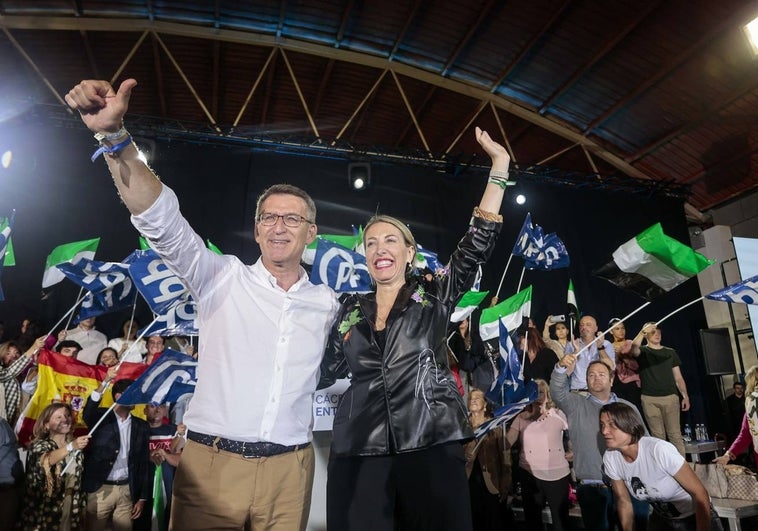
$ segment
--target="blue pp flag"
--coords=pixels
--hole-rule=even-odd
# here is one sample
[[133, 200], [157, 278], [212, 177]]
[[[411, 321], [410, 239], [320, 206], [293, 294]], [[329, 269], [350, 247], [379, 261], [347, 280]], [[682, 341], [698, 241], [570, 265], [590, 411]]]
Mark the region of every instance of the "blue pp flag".
[[497, 409], [494, 414], [493, 418], [489, 419], [475, 429], [475, 437], [479, 439], [488, 432], [510, 421], [523, 411], [526, 406], [538, 398], [538, 389], [535, 383], [531, 381], [524, 386], [525, 394], [525, 398], [515, 403], [505, 405]]
[[541, 227], [536, 228], [540, 230], [535, 232], [535, 239], [531, 241], [524, 255], [525, 261], [525, 266], [529, 269], [550, 270], [569, 267], [570, 263], [569, 255], [565, 245], [561, 239], [553, 232], [543, 237]]
[[157, 316], [151, 324], [138, 331], [139, 336], [150, 336], [154, 335], [167, 336], [181, 335], [190, 336], [196, 336], [200, 333], [196, 323], [197, 313], [196, 303], [187, 291], [183, 296], [174, 300], [172, 304], [164, 308], [163, 313]]
[[524, 256], [524, 253], [533, 237], [534, 228], [532, 224], [530, 213], [527, 213], [511, 253], [516, 256]]
[[129, 274], [128, 265], [123, 263], [97, 261], [81, 257], [75, 262], [66, 262], [56, 266], [67, 278], [88, 291], [83, 301], [76, 319], [77, 323], [85, 319], [126, 308], [134, 304], [137, 295], [137, 291]]
[[499, 323], [499, 336], [500, 356], [498, 360], [498, 376], [486, 395], [487, 399], [501, 407], [507, 404], [516, 403], [524, 397], [524, 384], [522, 366], [519, 354], [507, 329], [501, 319]]
[[563, 241], [554, 233], [545, 234], [541, 226], [532, 224], [530, 213], [527, 214], [512, 251], [512, 255], [524, 257], [525, 267], [529, 269], [550, 270], [569, 267], [570, 263], [569, 254]]
[[758, 275], [741, 281], [706, 295], [706, 298], [725, 302], [749, 304], [758, 304]]
[[186, 396], [194, 393], [197, 380], [196, 373], [197, 361], [190, 356], [167, 348], [145, 371], [140, 377], [127, 388], [118, 400], [118, 404], [125, 405], [174, 403]]
[[164, 315], [171, 306], [179, 299], [186, 300], [185, 295], [189, 295], [189, 290], [182, 280], [172, 272], [154, 250], [136, 250], [125, 260], [129, 265], [129, 273], [134, 282], [137, 289], [155, 314]]
[[[4, 265], [6, 253], [8, 249], [11, 235], [15, 221], [15, 211], [14, 209], [5, 227], [0, 232], [0, 274], [1, 276], [3, 264]], [[0, 286], [0, 301], [5, 300], [1, 284]]]
[[337, 292], [354, 293], [365, 293], [371, 291], [371, 280], [366, 262], [365, 257], [343, 246], [327, 240], [319, 239], [311, 273], [310, 279], [313, 284], [325, 284]]
[[497, 405], [494, 413], [494, 417], [481, 425], [475, 431], [475, 437], [480, 438], [489, 431], [510, 421], [517, 415], [529, 404], [538, 398], [538, 387], [532, 380], [524, 384], [522, 364], [520, 358], [506, 327], [501, 320], [499, 339], [500, 346], [499, 375], [486, 395], [487, 399]]

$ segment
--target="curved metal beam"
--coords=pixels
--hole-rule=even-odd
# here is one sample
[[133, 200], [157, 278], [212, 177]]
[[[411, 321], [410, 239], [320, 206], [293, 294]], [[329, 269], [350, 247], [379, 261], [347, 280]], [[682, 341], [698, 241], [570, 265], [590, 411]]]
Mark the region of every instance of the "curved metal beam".
[[146, 31], [186, 37], [223, 41], [256, 46], [277, 47], [290, 51], [362, 65], [399, 74], [488, 103], [565, 139], [575, 145], [582, 146], [593, 154], [629, 176], [645, 179], [652, 178], [608, 150], [568, 126], [542, 116], [536, 111], [522, 106], [518, 103], [492, 93], [486, 88], [443, 77], [436, 73], [386, 58], [304, 41], [254, 32], [223, 29], [206, 26], [130, 18], [88, 17], [0, 16], [0, 28], [33, 30], [139, 32]]

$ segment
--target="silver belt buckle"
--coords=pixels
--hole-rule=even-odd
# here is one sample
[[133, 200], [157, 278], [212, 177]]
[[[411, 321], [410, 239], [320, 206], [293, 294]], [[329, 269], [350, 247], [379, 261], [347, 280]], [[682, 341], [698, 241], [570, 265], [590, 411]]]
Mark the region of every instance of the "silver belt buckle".
[[[252, 459], [261, 457], [254, 451], [256, 443], [248, 442], [244, 442], [242, 450], [242, 457], [246, 459]], [[248, 444], [251, 447], [248, 451]]]

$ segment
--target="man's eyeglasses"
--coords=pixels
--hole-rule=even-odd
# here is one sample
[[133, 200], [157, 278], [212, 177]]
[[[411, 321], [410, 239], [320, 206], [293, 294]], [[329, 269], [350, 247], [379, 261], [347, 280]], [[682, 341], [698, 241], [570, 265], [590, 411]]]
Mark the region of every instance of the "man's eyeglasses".
[[272, 213], [262, 213], [257, 218], [257, 222], [264, 226], [272, 226], [276, 224], [279, 218], [281, 218], [285, 226], [295, 228], [300, 226], [303, 222], [311, 224], [315, 222], [309, 220], [298, 214], [288, 214], [280, 215]]

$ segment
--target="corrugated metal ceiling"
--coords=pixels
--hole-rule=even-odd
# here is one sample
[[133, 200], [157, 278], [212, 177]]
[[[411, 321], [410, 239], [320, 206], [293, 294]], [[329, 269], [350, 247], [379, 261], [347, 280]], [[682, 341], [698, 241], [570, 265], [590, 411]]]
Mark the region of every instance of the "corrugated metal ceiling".
[[598, 175], [599, 183], [612, 173], [692, 186], [691, 204], [704, 211], [758, 186], [758, 60], [753, 56], [740, 27], [758, 14], [758, 2], [727, 0], [698, 2], [650, 0], [580, 1], [328, 1], [49, 1], [0, 1], [0, 84], [6, 102], [18, 98], [61, 105], [60, 97], [81, 78], [139, 79], [129, 111], [199, 128], [199, 134], [218, 130], [247, 135], [288, 135], [348, 146], [381, 146], [386, 152], [417, 153], [438, 159], [446, 154], [464, 159], [478, 151], [469, 130], [477, 124], [505, 138], [520, 168], [549, 168]]

